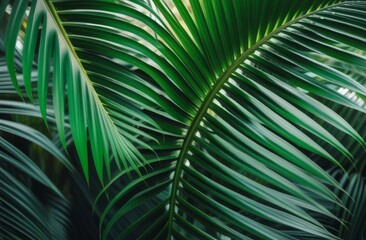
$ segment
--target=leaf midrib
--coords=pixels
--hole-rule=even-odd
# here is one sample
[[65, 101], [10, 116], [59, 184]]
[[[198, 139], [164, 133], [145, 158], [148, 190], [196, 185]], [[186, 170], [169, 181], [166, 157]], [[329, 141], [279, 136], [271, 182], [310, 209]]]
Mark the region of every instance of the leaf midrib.
[[45, 2], [45, 6], [46, 6], [57, 27], [57, 28], [61, 33], [63, 39], [66, 43], [68, 47], [68, 49], [76, 62], [79, 68], [88, 84], [89, 88], [88, 88], [92, 93], [94, 97], [97, 102], [99, 107], [103, 112], [109, 121], [115, 126], [115, 125], [109, 114], [103, 106], [104, 105], [102, 101], [100, 100], [99, 96], [94, 87], [94, 83], [91, 80], [79, 58], [72, 43], [71, 42], [66, 31], [63, 26], [62, 22], [57, 13], [57, 11], [54, 6], [51, 0], [42, 0]]
[[[118, 128], [113, 120], [105, 108], [104, 105], [94, 87], [94, 84], [89, 77], [89, 76], [76, 52], [74, 47], [68, 36], [67, 32], [63, 26], [62, 22], [57, 13], [57, 11], [53, 4], [50, 0], [43, 0], [45, 6], [50, 14], [51, 17], [55, 24], [58, 31], [59, 31], [62, 38], [65, 42], [69, 51], [69, 52], [72, 57], [76, 62], [80, 71], [84, 78], [87, 83], [88, 89], [91, 93], [96, 103], [96, 107], [103, 113], [101, 113], [105, 118], [106, 122], [114, 128], [110, 130], [119, 135], [120, 133]], [[136, 171], [140, 174], [138, 170]], [[118, 159], [115, 160], [118, 161]], [[88, 176], [87, 177], [88, 180]]]
[[172, 229], [174, 210], [175, 206], [178, 187], [182, 173], [186, 157], [188, 153], [189, 147], [191, 144], [199, 126], [210, 105], [216, 96], [216, 95], [222, 88], [231, 75], [247, 57], [253, 53], [262, 45], [275, 35], [282, 31], [282, 30], [295, 23], [308, 16], [327, 9], [336, 6], [344, 2], [340, 2], [316, 10], [305, 14], [292, 20], [277, 28], [270, 33], [264, 37], [251, 47], [242, 53], [222, 74], [217, 80], [213, 86], [213, 87], [208, 93], [203, 101], [201, 106], [197, 112], [188, 130], [185, 138], [179, 155], [177, 160], [177, 164], [172, 183], [171, 193], [168, 214], [168, 239], [171, 239], [172, 233]]

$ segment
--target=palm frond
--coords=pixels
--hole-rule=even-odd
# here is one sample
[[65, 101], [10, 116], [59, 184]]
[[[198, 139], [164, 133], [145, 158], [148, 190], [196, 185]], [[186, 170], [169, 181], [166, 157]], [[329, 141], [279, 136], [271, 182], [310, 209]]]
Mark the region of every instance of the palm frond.
[[[31, 85], [31, 76], [35, 55], [38, 63], [38, 95], [40, 110], [44, 119], [46, 119], [46, 101], [47, 97], [51, 62], [54, 62], [53, 81], [53, 98], [56, 120], [62, 142], [65, 137], [64, 123], [65, 109], [70, 115], [70, 122], [73, 139], [78, 151], [85, 175], [88, 180], [87, 132], [90, 138], [94, 160], [99, 178], [103, 183], [103, 165], [107, 165], [107, 173], [110, 173], [109, 164], [109, 147], [119, 166], [121, 159], [125, 167], [131, 164], [135, 166], [144, 159], [131, 142], [138, 140], [132, 135], [124, 132], [113, 117], [123, 110], [109, 109], [118, 103], [113, 100], [106, 101], [101, 99], [83, 64], [70, 40], [70, 36], [66, 33], [53, 4], [49, 1], [33, 1], [29, 13], [25, 35], [23, 41], [23, 49], [27, 50], [22, 52], [22, 67], [25, 89], [29, 99], [33, 102], [33, 95]], [[12, 81], [18, 92], [20, 92], [16, 71], [14, 67], [14, 54], [19, 30], [28, 5], [28, 1], [15, 1], [12, 7], [12, 13], [9, 18], [5, 35], [5, 47], [7, 64]], [[68, 106], [64, 105], [66, 87], [68, 91], [67, 97]], [[39, 47], [35, 46], [38, 38], [40, 43]], [[124, 110], [130, 113], [129, 106]], [[103, 70], [98, 73], [103, 75]], [[40, 35], [38, 31], [41, 26]]]
[[[169, 191], [169, 202], [162, 201], [169, 209], [166, 215], [160, 215], [154, 224], [141, 234], [142, 238], [147, 236], [184, 238], [192, 234], [198, 238], [214, 238], [225, 237], [245, 239], [243, 233], [254, 238], [269, 239], [287, 239], [292, 238], [285, 231], [279, 232], [268, 226], [267, 222], [279, 223], [283, 228], [300, 229], [305, 237], [315, 235], [329, 240], [335, 237], [311, 216], [310, 210], [337, 219], [327, 208], [323, 200], [343, 206], [328, 185], [342, 189], [334, 179], [305, 154], [312, 153], [340, 168], [340, 158], [352, 160], [353, 156], [348, 149], [320, 124], [311, 119], [316, 115], [323, 122], [347, 135], [361, 146], [365, 146], [363, 139], [344, 119], [317, 99], [323, 98], [364, 113], [365, 110], [337, 91], [341, 86], [365, 96], [365, 88], [353, 78], [318, 61], [314, 53], [364, 65], [365, 61], [361, 55], [344, 53], [342, 45], [358, 46], [345, 40], [345, 36], [364, 23], [360, 19], [345, 34], [321, 36], [329, 40], [321, 43], [298, 37], [305, 35], [310, 31], [317, 32], [321, 14], [332, 14], [335, 10], [360, 7], [363, 3], [336, 5], [331, 8], [325, 5], [291, 6], [298, 11], [284, 10], [289, 16], [273, 16], [273, 22], [280, 22], [276, 27], [267, 29], [255, 26], [238, 41], [239, 47], [229, 40], [238, 38], [237, 31], [218, 32], [229, 28], [223, 18], [231, 18], [222, 13], [232, 4], [190, 2], [194, 18], [188, 14], [180, 1], [175, 1], [178, 10], [189, 30], [188, 34], [178, 25], [175, 18], [164, 5], [155, 1], [161, 15], [159, 20], [162, 26], [169, 24], [178, 43], [171, 43], [170, 36], [159, 35], [153, 22], [148, 24], [163, 42], [176, 53], [178, 44], [193, 56], [183, 53], [177, 55], [181, 62], [193, 75], [185, 77], [182, 69], [172, 62], [177, 60], [163, 53], [186, 81], [177, 83], [172, 80], [190, 100], [196, 102], [190, 105], [196, 109], [178, 154], [174, 151], [181, 141], [179, 137], [172, 145], [169, 157], [176, 166], [170, 188], [164, 187], [167, 182], [157, 180], [157, 173], [165, 180], [170, 168], [169, 164], [147, 172], [143, 179], [136, 178], [107, 205], [104, 215], [108, 213], [116, 203], [125, 203], [115, 214], [115, 218], [107, 222], [104, 231], [104, 239], [119, 217], [125, 216], [138, 200], [132, 194], [148, 184], [139, 200], [148, 199], [147, 195], [156, 196], [156, 191], [160, 188], [161, 193]], [[140, 223], [157, 214], [156, 208], [138, 218]], [[125, 238], [141, 225], [136, 224], [122, 232], [120, 237]], [[178, 110], [185, 109], [188, 116], [192, 114], [185, 102], [177, 100]], [[261, 8], [255, 16], [264, 16]], [[334, 22], [330, 21], [325, 29], [331, 28]], [[237, 6], [233, 3], [232, 9], [246, 9]], [[230, 47], [223, 45], [220, 41], [231, 43]], [[253, 38], [245, 43], [245, 35]], [[256, 8], [247, 2], [250, 11]], [[331, 156], [339, 152], [338, 159]], [[252, 15], [242, 13], [245, 18]], [[215, 49], [204, 50], [209, 46]], [[177, 78], [172, 74], [169, 79]], [[200, 79], [194, 82], [190, 79]], [[174, 159], [174, 153], [179, 155]]]

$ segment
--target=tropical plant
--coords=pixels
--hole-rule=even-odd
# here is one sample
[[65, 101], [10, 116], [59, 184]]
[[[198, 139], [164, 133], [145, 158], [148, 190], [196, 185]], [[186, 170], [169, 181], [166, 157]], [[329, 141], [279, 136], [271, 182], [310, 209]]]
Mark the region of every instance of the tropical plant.
[[[81, 1], [77, 0], [0, 0], [1, 46], [6, 54], [1, 64], [7, 66], [7, 72], [2, 67], [1, 88], [14, 92], [9, 86], [10, 81], [22, 99], [36, 105], [49, 131], [58, 135], [62, 146], [69, 152], [68, 159], [79, 158], [83, 174], [95, 196], [101, 239], [366, 239], [366, 232], [362, 225], [366, 221], [365, 148], [365, 131], [366, 5], [366, 1], [314, 0], [188, 0], [104, 0]], [[8, 197], [20, 205], [28, 189], [18, 184], [18, 174], [10, 171], [8, 165], [33, 164], [31, 159], [15, 149], [18, 159], [10, 156], [0, 157], [6, 165], [2, 170], [1, 183]], [[29, 202], [19, 214], [30, 214], [38, 220], [48, 221], [39, 211], [38, 203]], [[25, 173], [46, 182], [57, 200], [61, 202], [62, 194], [38, 171]], [[34, 221], [32, 226], [37, 227], [28, 238], [46, 239], [44, 222]], [[24, 221], [22, 226], [7, 231], [2, 235], [9, 238], [22, 237], [29, 223]], [[31, 108], [29, 103], [3, 102], [17, 114]], [[9, 221], [16, 222], [15, 215], [1, 219], [1, 229], [9, 229]], [[34, 132], [26, 130], [20, 136], [29, 139]], [[18, 124], [9, 120], [5, 123], [16, 129]], [[48, 150], [56, 149], [51, 143], [42, 146]], [[15, 208], [8, 199], [7, 207]], [[5, 92], [1, 99], [10, 99]], [[59, 221], [63, 227], [68, 221]]]

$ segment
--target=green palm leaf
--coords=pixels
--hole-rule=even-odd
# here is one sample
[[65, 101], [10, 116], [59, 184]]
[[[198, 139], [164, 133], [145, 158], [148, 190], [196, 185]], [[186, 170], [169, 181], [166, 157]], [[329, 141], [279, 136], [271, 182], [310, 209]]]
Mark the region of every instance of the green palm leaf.
[[[364, 113], [364, 109], [336, 90], [342, 87], [364, 97], [366, 88], [352, 76], [325, 63], [321, 58], [332, 58], [365, 68], [365, 59], [358, 51], [364, 51], [364, 45], [366, 5], [363, 1], [202, 1], [191, 0], [188, 4], [178, 0], [173, 1], [175, 12], [163, 1], [76, 1], [46, 1], [32, 1], [23, 43], [22, 64], [26, 92], [32, 101], [30, 73], [36, 51], [38, 58], [38, 96], [42, 115], [46, 117], [46, 108], [51, 58], [54, 63], [52, 87], [56, 121], [63, 140], [65, 108], [69, 116], [74, 141], [86, 176], [88, 176], [87, 141], [89, 135], [95, 168], [102, 183], [105, 164], [108, 176], [112, 176], [110, 156], [115, 157], [118, 168], [122, 159], [123, 169], [106, 185], [105, 190], [127, 175], [132, 179], [112, 198], [102, 214], [100, 227], [104, 226], [102, 238], [106, 240], [110, 231], [121, 218], [134, 215], [134, 223], [123, 229], [117, 239], [123, 239], [134, 234], [142, 238], [169, 238], [184, 239], [192, 236], [196, 238], [271, 239], [295, 239], [299, 230], [303, 237], [335, 239], [334, 232], [315, 216], [319, 215], [343, 224], [329, 206], [346, 207], [334, 190], [343, 192], [341, 185], [318, 164], [344, 168], [340, 163], [353, 162], [353, 152], [333, 134], [329, 127], [343, 133], [360, 146], [365, 147], [365, 141], [352, 126], [329, 107], [321, 102], [324, 99]], [[15, 1], [5, 35], [7, 65], [14, 84], [20, 93], [13, 60], [18, 33], [27, 5], [26, 1]], [[135, 209], [151, 204], [152, 200], [160, 199], [159, 203], [141, 214]], [[41, 25], [39, 47], [35, 46]]]
[[[24, 50], [22, 56], [22, 64], [25, 88], [29, 98], [33, 99], [31, 88], [31, 74], [36, 48], [39, 27], [43, 26], [40, 36], [40, 45], [36, 53], [38, 57], [38, 94], [40, 110], [45, 119], [46, 113], [46, 105], [51, 59], [53, 59], [55, 68], [53, 74], [53, 97], [56, 120], [61, 138], [63, 142], [65, 133], [64, 126], [65, 107], [70, 114], [71, 129], [74, 141], [78, 151], [85, 175], [88, 176], [87, 148], [86, 144], [88, 131], [90, 137], [95, 165], [101, 181], [103, 182], [103, 165], [107, 165], [107, 172], [110, 173], [108, 148], [110, 147], [116, 159], [122, 160], [125, 167], [130, 164], [134, 166], [143, 160], [142, 157], [132, 143], [134, 139], [131, 134], [123, 133], [121, 129], [113, 119], [114, 112], [103, 105], [107, 103], [109, 107], [116, 105], [116, 101], [102, 102], [91, 81], [67, 34], [64, 29], [52, 3], [48, 1], [33, 1], [30, 11], [27, 29], [24, 39]], [[20, 93], [14, 66], [13, 54], [17, 37], [23, 14], [27, 8], [27, 1], [15, 1], [12, 13], [9, 19], [6, 35], [5, 42], [6, 58], [12, 82]], [[67, 84], [69, 105], [65, 106], [65, 84]]]

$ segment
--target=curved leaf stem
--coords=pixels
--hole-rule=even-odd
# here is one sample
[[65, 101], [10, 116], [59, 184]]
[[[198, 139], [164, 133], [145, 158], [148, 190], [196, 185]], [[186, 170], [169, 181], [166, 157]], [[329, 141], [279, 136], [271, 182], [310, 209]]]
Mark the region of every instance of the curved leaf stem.
[[333, 5], [322, 8], [305, 14], [288, 22], [274, 30], [251, 47], [242, 53], [222, 74], [217, 80], [213, 86], [213, 87], [208, 93], [197, 113], [194, 118], [190, 127], [187, 132], [186, 136], [183, 143], [182, 149], [178, 157], [177, 164], [173, 179], [168, 214], [168, 239], [171, 239], [174, 211], [178, 187], [182, 173], [183, 167], [186, 160], [186, 157], [189, 151], [189, 147], [192, 142], [195, 135], [200, 124], [210, 105], [214, 99], [216, 95], [229, 78], [230, 76], [248, 56], [255, 52], [259, 47], [281, 31], [285, 28], [295, 23], [308, 16], [331, 7], [334, 7], [342, 3], [338, 3]]

